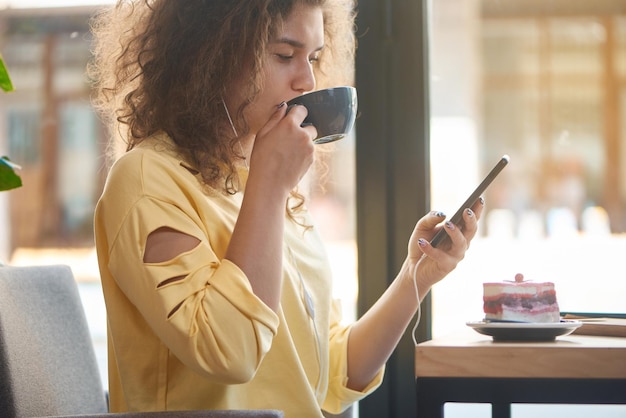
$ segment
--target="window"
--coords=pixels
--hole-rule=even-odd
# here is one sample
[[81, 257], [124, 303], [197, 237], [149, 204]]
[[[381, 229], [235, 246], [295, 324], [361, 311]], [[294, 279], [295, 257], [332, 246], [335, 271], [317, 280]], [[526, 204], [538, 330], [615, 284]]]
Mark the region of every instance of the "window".
[[[529, 279], [555, 281], [562, 311], [625, 312], [619, 297], [625, 294], [618, 254], [624, 254], [625, 155], [626, 111], [623, 1], [427, 0], [413, 2], [359, 1], [359, 48], [355, 70], [362, 117], [357, 124], [357, 191], [360, 312], [364, 311], [382, 292], [403, 259], [407, 234], [416, 218], [432, 208], [451, 214], [503, 153], [509, 154], [512, 161], [486, 194], [487, 206], [480, 233], [467, 256], [455, 272], [438, 284], [424, 304], [420, 337], [427, 338], [461, 328], [469, 321], [482, 318], [482, 285], [484, 281], [509, 279], [519, 271]], [[413, 379], [413, 345], [403, 340], [390, 361], [382, 388], [361, 403], [361, 417], [414, 416]]]
[[0, 204], [0, 212], [7, 212], [10, 219], [9, 233], [0, 236], [0, 260], [12, 260], [14, 251], [25, 248], [74, 247], [85, 248], [93, 245], [93, 209], [104, 180], [104, 173], [101, 169], [102, 139], [104, 130], [89, 104], [89, 88], [85, 74], [86, 65], [91, 55], [88, 37], [89, 23], [89, 10], [73, 8], [29, 9], [10, 8], [0, 14], [0, 46], [15, 88], [14, 92], [3, 95], [0, 104], [0, 126], [8, 134], [0, 137], [0, 148], [14, 161], [23, 167], [19, 174], [25, 187], [10, 191]]
[[[516, 273], [523, 273], [527, 280], [554, 282], [561, 311], [603, 314], [624, 314], [626, 289], [622, 256], [626, 251], [626, 106], [625, 33], [622, 1], [593, 2], [566, 0], [525, 1], [465, 0], [431, 1], [432, 20], [431, 59], [431, 117], [432, 207], [448, 212], [454, 211], [502, 154], [510, 154], [511, 162], [488, 190], [480, 232], [460, 266], [432, 290], [432, 336], [437, 337], [463, 328], [465, 322], [482, 319], [482, 282], [512, 280]], [[542, 415], [572, 416], [575, 410], [610, 418], [624, 414], [624, 406], [518, 405], [512, 405], [512, 415], [519, 418]], [[486, 414], [473, 414], [480, 405], [457, 404], [446, 411], [446, 417], [490, 416], [490, 407]]]
[[[509, 154], [512, 161], [486, 194], [487, 205], [481, 225], [481, 233], [458, 269], [433, 290], [433, 335], [440, 335], [482, 316], [482, 282], [512, 280], [518, 271], [532, 281], [554, 281], [561, 310], [572, 312], [624, 313], [623, 296], [626, 292], [620, 257], [626, 249], [626, 154], [624, 133], [626, 80], [623, 57], [626, 40], [618, 2], [577, 2], [552, 0], [538, 6], [522, 1], [499, 2], [485, 0], [468, 2], [432, 2], [433, 32], [431, 53], [432, 129], [431, 143], [433, 207], [449, 212], [458, 205], [502, 154]], [[451, 154], [462, 155], [454, 162], [455, 172], [449, 171]]]

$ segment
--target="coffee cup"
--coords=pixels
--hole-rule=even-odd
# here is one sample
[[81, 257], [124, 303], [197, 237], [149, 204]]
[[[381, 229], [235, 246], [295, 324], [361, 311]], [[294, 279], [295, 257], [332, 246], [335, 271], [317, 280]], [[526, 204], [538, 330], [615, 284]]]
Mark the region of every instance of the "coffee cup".
[[350, 133], [354, 125], [357, 109], [357, 97], [356, 88], [349, 86], [341, 86], [311, 92], [296, 97], [287, 102], [287, 106], [300, 105], [306, 106], [308, 114], [302, 125], [311, 124], [317, 129], [318, 134], [314, 141], [317, 144], [321, 144], [336, 141], [343, 138]]

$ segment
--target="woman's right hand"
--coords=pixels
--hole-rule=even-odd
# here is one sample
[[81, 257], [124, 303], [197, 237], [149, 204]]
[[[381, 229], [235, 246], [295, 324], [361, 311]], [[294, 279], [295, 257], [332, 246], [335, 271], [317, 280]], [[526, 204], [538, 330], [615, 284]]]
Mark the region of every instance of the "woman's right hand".
[[250, 162], [249, 174], [241, 208], [225, 257], [237, 265], [246, 275], [255, 294], [276, 312], [280, 306], [282, 275], [282, 260], [285, 208], [285, 204], [289, 194], [298, 184], [313, 162], [315, 128], [311, 126], [300, 127], [307, 114], [306, 107], [296, 106], [288, 112], [284, 103], [270, 118], [263, 128], [259, 130], [254, 141]]
[[278, 187], [287, 193], [297, 186], [312, 164], [314, 159], [314, 145], [313, 140], [318, 133], [314, 126], [301, 126], [309, 111], [303, 106], [298, 105], [288, 108], [284, 102], [270, 118], [264, 127], [260, 129], [256, 136], [250, 160], [250, 177], [263, 173], [262, 176], [268, 179], [272, 179], [273, 186]]

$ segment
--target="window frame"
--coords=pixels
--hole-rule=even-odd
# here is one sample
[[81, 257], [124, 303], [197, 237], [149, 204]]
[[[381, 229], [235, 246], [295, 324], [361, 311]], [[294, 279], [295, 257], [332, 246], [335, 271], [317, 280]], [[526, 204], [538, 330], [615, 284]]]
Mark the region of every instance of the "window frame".
[[[356, 86], [359, 96], [359, 115], [356, 125], [356, 169], [357, 237], [359, 284], [357, 312], [359, 317], [375, 302], [394, 279], [406, 255], [408, 240], [417, 220], [430, 210], [430, 188], [429, 139], [430, 131], [428, 51], [429, 43], [428, 0], [407, 1], [399, 0], [361, 0], [358, 7], [357, 22], [358, 47], [355, 64]], [[387, 365], [385, 379], [378, 390], [360, 402], [360, 418], [416, 416], [416, 403], [414, 370], [414, 347], [410, 332], [406, 332]], [[417, 333], [418, 342], [431, 338], [431, 297], [427, 295], [422, 305], [422, 314]]]

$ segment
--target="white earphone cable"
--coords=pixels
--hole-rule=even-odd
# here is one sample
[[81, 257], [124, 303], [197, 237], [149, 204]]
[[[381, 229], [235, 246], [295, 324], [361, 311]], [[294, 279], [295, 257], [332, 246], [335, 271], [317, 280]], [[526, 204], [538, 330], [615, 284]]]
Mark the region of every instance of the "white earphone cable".
[[421, 319], [421, 308], [420, 297], [418, 288], [417, 283], [417, 272], [419, 264], [427, 257], [426, 254], [422, 254], [421, 258], [418, 261], [414, 269], [413, 276], [413, 284], [415, 292], [415, 295], [417, 303], [417, 312], [415, 324], [412, 331], [412, 337], [414, 345], [417, 346], [418, 342], [417, 341], [416, 332]]
[[[239, 136], [237, 131], [232, 120], [230, 113], [224, 100], [222, 99], [222, 103], [226, 113], [229, 123], [236, 138], [240, 137]], [[244, 149], [240, 140], [238, 138], [238, 142], [240, 150], [241, 151], [244, 162], [245, 167], [249, 170], [249, 167], [247, 159], [245, 155], [245, 153]]]
[[316, 397], [320, 398], [320, 393], [322, 377], [321, 360], [321, 343], [319, 333], [315, 319], [315, 312], [313, 300], [305, 284], [304, 279], [298, 265], [298, 263], [290, 246], [285, 243], [285, 245], [289, 253], [293, 266], [297, 272], [302, 289], [305, 309], [310, 317], [312, 323], [317, 345], [319, 366], [320, 365], [319, 375], [315, 391]]

